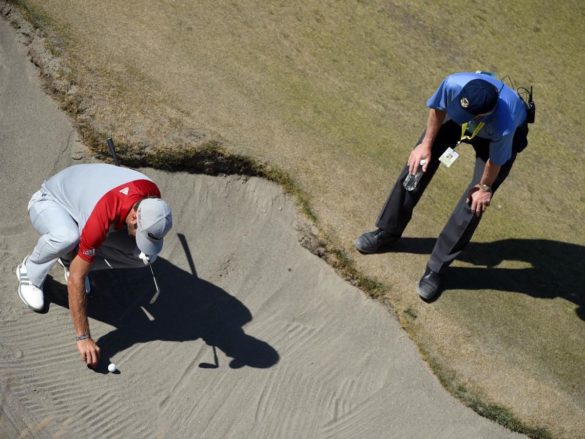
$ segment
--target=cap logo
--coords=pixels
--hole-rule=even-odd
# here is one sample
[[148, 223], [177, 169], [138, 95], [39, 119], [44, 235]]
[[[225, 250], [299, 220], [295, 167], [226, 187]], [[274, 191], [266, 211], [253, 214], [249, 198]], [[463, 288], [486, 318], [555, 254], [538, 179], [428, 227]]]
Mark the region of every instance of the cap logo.
[[469, 104], [469, 100], [465, 97], [464, 97], [460, 99], [460, 103], [461, 107], [466, 108], [468, 108], [470, 103]]
[[118, 192], [125, 194], [123, 195], [128, 195], [129, 191], [129, 187], [126, 187], [122, 189]]

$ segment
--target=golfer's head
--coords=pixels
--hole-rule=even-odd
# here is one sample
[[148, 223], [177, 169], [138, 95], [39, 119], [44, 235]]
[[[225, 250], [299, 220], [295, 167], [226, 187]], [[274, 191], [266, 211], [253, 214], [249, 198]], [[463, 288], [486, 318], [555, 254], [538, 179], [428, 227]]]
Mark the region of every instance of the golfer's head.
[[499, 95], [497, 87], [489, 82], [482, 79], [475, 79], [468, 82], [461, 90], [458, 94], [449, 104], [447, 108], [447, 113], [452, 120], [461, 125], [479, 116], [487, 115], [494, 111], [497, 104]]
[[162, 249], [164, 237], [172, 227], [172, 211], [168, 204], [160, 198], [148, 198], [141, 201], [136, 210], [136, 242], [140, 251], [149, 256], [157, 255]]

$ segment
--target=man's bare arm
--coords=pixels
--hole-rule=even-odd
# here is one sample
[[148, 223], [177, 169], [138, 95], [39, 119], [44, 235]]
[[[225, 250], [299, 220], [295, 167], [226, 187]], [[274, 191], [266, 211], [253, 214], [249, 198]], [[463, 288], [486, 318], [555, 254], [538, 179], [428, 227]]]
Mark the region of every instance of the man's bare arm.
[[427, 124], [425, 134], [421, 142], [411, 153], [408, 162], [409, 170], [410, 174], [414, 174], [422, 160], [426, 160], [426, 162], [423, 166], [423, 171], [425, 171], [431, 158], [431, 149], [440, 128], [446, 116], [446, 112], [435, 109], [430, 109], [427, 120]]
[[494, 164], [489, 158], [486, 163], [482, 177], [480, 181], [480, 185], [487, 185], [491, 187], [495, 181], [502, 166]]
[[[480, 216], [487, 208], [491, 201], [492, 196], [491, 187], [495, 181], [502, 166], [494, 164], [489, 158], [485, 166], [479, 185], [472, 189], [468, 196], [468, 203], [470, 203], [470, 209], [476, 216]], [[489, 186], [490, 190], [486, 191], [481, 189], [484, 185]]]
[[80, 353], [82, 361], [91, 367], [95, 367], [99, 360], [99, 348], [93, 339], [91, 338], [87, 313], [87, 308], [86, 295], [84, 285], [85, 278], [89, 272], [91, 264], [77, 256], [73, 260], [70, 266], [68, 285], [68, 297], [70, 310], [73, 324], [77, 338], [87, 336], [87, 338], [77, 341], [77, 347]]

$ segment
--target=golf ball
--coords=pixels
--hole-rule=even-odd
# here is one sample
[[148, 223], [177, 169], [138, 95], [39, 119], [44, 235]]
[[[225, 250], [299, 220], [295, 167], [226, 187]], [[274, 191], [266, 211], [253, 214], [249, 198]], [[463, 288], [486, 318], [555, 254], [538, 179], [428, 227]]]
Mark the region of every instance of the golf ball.
[[116, 372], [117, 368], [115, 364], [114, 363], [110, 363], [108, 366], [108, 371], [112, 373], [115, 372]]

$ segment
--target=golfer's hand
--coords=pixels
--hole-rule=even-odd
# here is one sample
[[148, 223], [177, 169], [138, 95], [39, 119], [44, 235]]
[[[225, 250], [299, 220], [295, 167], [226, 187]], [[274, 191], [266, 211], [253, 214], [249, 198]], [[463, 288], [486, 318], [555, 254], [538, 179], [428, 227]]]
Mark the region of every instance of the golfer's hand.
[[487, 191], [483, 191], [477, 186], [472, 188], [468, 195], [467, 199], [467, 203], [470, 204], [470, 210], [474, 215], [479, 216], [485, 211], [490, 204], [492, 196], [492, 193]]
[[77, 347], [80, 353], [81, 357], [81, 361], [89, 366], [89, 367], [93, 368], [97, 366], [99, 359], [100, 349], [93, 339], [89, 338], [84, 340], [77, 341]]
[[423, 172], [426, 172], [426, 170], [431, 158], [431, 150], [430, 146], [426, 145], [425, 143], [421, 143], [414, 148], [411, 152], [408, 160], [409, 174], [415, 174], [422, 160], [426, 160], [422, 166]]

